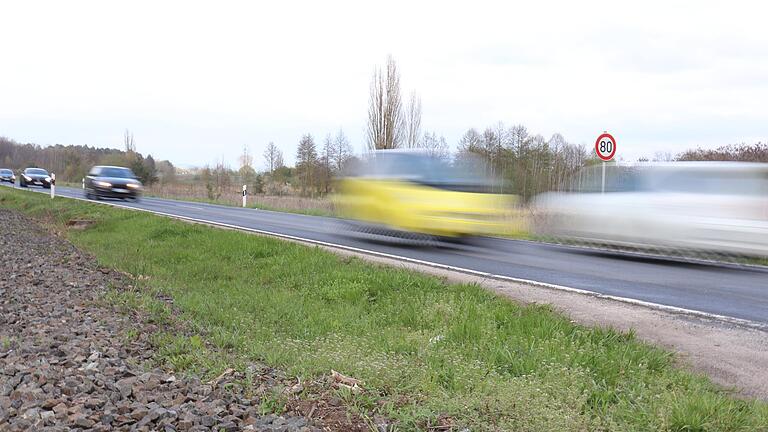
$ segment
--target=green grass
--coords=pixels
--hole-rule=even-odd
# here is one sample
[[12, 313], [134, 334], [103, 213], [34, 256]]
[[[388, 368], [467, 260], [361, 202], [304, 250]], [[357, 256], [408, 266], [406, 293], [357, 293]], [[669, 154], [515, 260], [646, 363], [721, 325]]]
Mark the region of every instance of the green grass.
[[[113, 291], [107, 299], [119, 308], [144, 310], [152, 319], [163, 322], [171, 316], [170, 307], [155, 298], [157, 293], [169, 294], [189, 330], [183, 334], [161, 333], [153, 336], [162, 360], [175, 368], [213, 376], [229, 366], [240, 367], [250, 361], [260, 361], [306, 380], [329, 373], [332, 369], [364, 381], [365, 391], [358, 395], [341, 393], [339, 397], [368, 418], [379, 413], [398, 421], [400, 430], [423, 429], [448, 415], [456, 426], [480, 430], [594, 430], [743, 431], [768, 430], [768, 408], [764, 403], [736, 399], [712, 385], [707, 379], [675, 367], [673, 354], [638, 341], [632, 333], [578, 326], [544, 306], [520, 306], [474, 285], [452, 284], [411, 271], [382, 267], [298, 244], [199, 225], [194, 225], [147, 214], [65, 199], [51, 200], [43, 195], [0, 189], [0, 206], [18, 209], [58, 225], [72, 218], [88, 218], [97, 221], [90, 229], [67, 232], [71, 241], [97, 256], [100, 263], [134, 274], [144, 295]], [[263, 399], [263, 410], [280, 410], [281, 400]]]

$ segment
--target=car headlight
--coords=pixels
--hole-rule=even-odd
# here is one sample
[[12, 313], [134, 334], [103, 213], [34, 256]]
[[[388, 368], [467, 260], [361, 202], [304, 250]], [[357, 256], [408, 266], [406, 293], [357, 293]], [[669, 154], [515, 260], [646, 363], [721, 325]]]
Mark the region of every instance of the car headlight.
[[112, 185], [111, 183], [103, 181], [96, 181], [93, 183], [97, 186], [102, 187], [111, 187]]
[[128, 188], [133, 189], [140, 189], [141, 187], [141, 185], [137, 183], [128, 183], [127, 186]]
[[45, 181], [48, 182], [52, 181], [51, 180], [51, 177], [47, 177], [49, 176], [45, 177]]
[[32, 180], [31, 177], [28, 176], [24, 174], [22, 175], [26, 181], [30, 181]]

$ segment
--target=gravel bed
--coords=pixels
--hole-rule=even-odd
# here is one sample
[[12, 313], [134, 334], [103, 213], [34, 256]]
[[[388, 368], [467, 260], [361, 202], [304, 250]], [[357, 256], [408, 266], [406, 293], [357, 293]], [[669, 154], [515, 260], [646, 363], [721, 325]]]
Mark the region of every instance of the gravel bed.
[[[262, 415], [258, 398], [248, 399], [239, 385], [247, 374], [230, 371], [211, 382], [201, 382], [198, 378], [178, 376], [169, 371], [148, 368], [153, 354], [147, 336], [154, 328], [117, 312], [100, 301], [109, 287], [127, 283], [120, 274], [98, 267], [92, 258], [74, 248], [70, 243], [49, 233], [19, 213], [0, 208], [0, 373], [0, 431], [44, 430], [49, 431], [135, 431], [201, 431], [214, 430], [313, 431], [322, 429], [303, 416], [295, 414]], [[262, 384], [280, 384], [277, 371], [261, 370]], [[124, 336], [130, 328], [143, 336], [130, 341]]]

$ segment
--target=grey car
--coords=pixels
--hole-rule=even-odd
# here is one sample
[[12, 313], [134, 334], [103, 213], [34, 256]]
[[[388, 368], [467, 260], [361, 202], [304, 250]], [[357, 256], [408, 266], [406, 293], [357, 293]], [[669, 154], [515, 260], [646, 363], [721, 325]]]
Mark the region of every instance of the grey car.
[[19, 187], [40, 186], [47, 189], [50, 189], [52, 180], [49, 174], [45, 169], [39, 168], [34, 168], [30, 167], [25, 169], [21, 174], [19, 178]]
[[16, 179], [16, 177], [14, 173], [11, 169], [7, 169], [3, 168], [4, 169], [0, 169], [0, 182], [6, 182], [15, 183]]
[[129, 168], [116, 166], [94, 166], [89, 172], [85, 179], [84, 190], [86, 198], [91, 199], [114, 198], [138, 200], [144, 187]]

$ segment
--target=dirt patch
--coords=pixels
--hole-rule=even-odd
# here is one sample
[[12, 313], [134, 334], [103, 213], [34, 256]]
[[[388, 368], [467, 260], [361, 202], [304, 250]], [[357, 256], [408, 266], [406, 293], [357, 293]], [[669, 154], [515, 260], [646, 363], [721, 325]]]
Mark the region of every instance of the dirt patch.
[[96, 223], [94, 220], [76, 219], [71, 219], [66, 222], [66, 226], [71, 229], [78, 230], [83, 230], [88, 228]]

